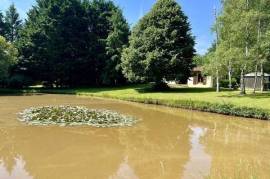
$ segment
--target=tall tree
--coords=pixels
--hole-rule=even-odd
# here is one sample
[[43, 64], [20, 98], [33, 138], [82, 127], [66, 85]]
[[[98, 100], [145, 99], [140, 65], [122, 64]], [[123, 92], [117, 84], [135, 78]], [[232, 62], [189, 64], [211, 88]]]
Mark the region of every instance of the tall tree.
[[194, 41], [190, 30], [190, 26], [187, 18], [175, 0], [158, 0], [150, 12], [144, 16], [134, 28], [130, 37], [129, 47], [124, 50], [122, 60], [122, 65], [125, 76], [132, 81], [155, 81], [156, 87], [160, 87], [164, 86], [164, 79], [169, 80], [175, 80], [176, 76], [181, 76], [182, 79], [187, 79], [190, 74], [192, 67], [192, 59], [194, 55]]
[[2, 12], [0, 12], [0, 34], [1, 36], [5, 36], [5, 27], [6, 29], [5, 25], [6, 25], [4, 21], [4, 18]]
[[103, 74], [103, 82], [106, 84], [112, 84], [117, 85], [117, 84], [125, 81], [125, 79], [122, 72], [121, 63], [121, 55], [123, 48], [128, 44], [129, 27], [127, 23], [122, 14], [121, 10], [117, 9], [115, 10], [114, 10], [111, 17], [109, 18], [111, 26], [110, 28], [110, 32], [107, 37], [106, 42], [106, 51], [107, 59], [105, 63], [105, 66]]
[[[264, 65], [266, 64], [267, 60], [269, 57], [269, 47], [270, 49], [269, 43], [270, 39], [269, 35], [269, 31], [270, 15], [269, 17], [270, 11], [270, 5], [269, 0], [256, 0], [256, 4], [257, 5], [252, 8], [256, 11], [256, 16], [254, 16], [256, 29], [257, 29], [257, 40], [255, 45], [253, 49], [255, 68], [255, 70], [256, 74], [258, 70], [258, 66], [260, 66], [261, 72], [261, 80], [260, 84], [262, 93], [264, 90], [264, 69], [265, 69]], [[257, 84], [257, 75], [256, 76], [255, 74], [254, 91], [255, 92]]]
[[250, 69], [252, 62], [252, 50], [254, 47], [257, 40], [257, 29], [254, 22], [256, 14], [256, 11], [253, 10], [256, 5], [256, 1], [244, 0], [235, 1], [233, 0], [227, 0], [223, 2], [223, 10], [218, 20], [221, 25], [221, 38], [218, 49], [220, 46], [220, 51], [223, 51], [224, 57], [223, 59], [226, 61], [227, 66], [231, 66], [232, 64], [238, 68], [241, 74], [240, 77], [240, 84], [241, 94], [245, 94], [245, 85], [244, 76], [246, 72]]
[[98, 0], [91, 1], [69, 0], [38, 0], [35, 6], [30, 11], [24, 27], [21, 33], [21, 37], [18, 43], [20, 47], [21, 57], [19, 68], [24, 70], [24, 73], [29, 76], [33, 76], [35, 80], [44, 82], [50, 86], [54, 85], [61, 86], [82, 86], [106, 84], [111, 84], [115, 82], [117, 77], [112, 75], [115, 69], [119, 72], [118, 66], [123, 45], [127, 43], [128, 33], [128, 27], [124, 19], [121, 11], [114, 5], [112, 1]]
[[29, 18], [27, 19], [25, 27], [21, 33], [20, 46], [22, 57], [21, 65], [25, 67], [26, 71], [30, 76], [34, 76], [37, 80], [46, 82], [50, 86], [55, 83], [58, 86], [74, 86], [79, 84], [77, 83], [85, 83], [87, 76], [87, 72], [89, 72], [86, 67], [87, 60], [89, 59], [89, 45], [91, 42], [90, 33], [87, 32], [87, 22], [84, 11], [79, 1], [75, 0], [64, 1], [54, 0], [38, 0], [36, 5], [29, 13]]
[[6, 37], [8, 41], [13, 42], [18, 38], [18, 34], [20, 29], [21, 29], [22, 25], [22, 21], [20, 20], [19, 13], [18, 13], [16, 8], [14, 4], [12, 4], [8, 9], [6, 12], [5, 17], [5, 26], [6, 24], [5, 37]]
[[120, 65], [121, 53], [123, 48], [128, 42], [129, 28], [127, 22], [123, 16], [122, 12], [112, 1], [102, 0], [94, 0], [91, 4], [90, 13], [92, 10], [93, 31], [97, 40], [95, 52], [96, 56], [97, 72], [96, 70], [97, 78], [97, 83], [100, 83], [110, 85], [116, 84], [124, 79]]

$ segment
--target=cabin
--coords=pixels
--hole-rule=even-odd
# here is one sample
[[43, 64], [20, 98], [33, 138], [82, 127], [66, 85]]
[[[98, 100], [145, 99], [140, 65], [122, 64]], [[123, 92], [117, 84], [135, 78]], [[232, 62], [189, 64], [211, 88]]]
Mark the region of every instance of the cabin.
[[[254, 87], [255, 77], [255, 73], [250, 73], [245, 75], [245, 87], [249, 89], [253, 89]], [[264, 73], [264, 86], [265, 90], [269, 90], [270, 88], [270, 74]], [[261, 89], [261, 79], [262, 73], [258, 72], [257, 74], [257, 78], [256, 89], [259, 90]]]
[[214, 83], [213, 78], [212, 76], [208, 76], [203, 74], [203, 68], [201, 67], [196, 67], [194, 68], [193, 69], [191, 74], [191, 78], [190, 76], [187, 83], [188, 85], [188, 87], [207, 88], [212, 88]]

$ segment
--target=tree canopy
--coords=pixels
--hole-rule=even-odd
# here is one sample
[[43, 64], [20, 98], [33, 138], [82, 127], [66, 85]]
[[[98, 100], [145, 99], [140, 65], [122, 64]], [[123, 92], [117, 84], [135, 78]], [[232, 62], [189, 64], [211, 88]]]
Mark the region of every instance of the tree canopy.
[[20, 20], [19, 13], [18, 13], [16, 8], [14, 4], [12, 4], [8, 9], [6, 12], [5, 17], [5, 33], [4, 31], [5, 36], [8, 41], [13, 42], [18, 38], [19, 31], [22, 27], [22, 21]]
[[24, 27], [21, 33], [21, 37], [18, 43], [21, 55], [19, 69], [23, 69], [22, 73], [28, 76], [34, 77], [36, 81], [42, 81], [51, 86], [54, 84], [58, 86], [76, 86], [110, 84], [115, 84], [119, 81], [123, 82], [123, 76], [119, 67], [120, 61], [120, 56], [122, 49], [127, 43], [129, 28], [121, 10], [111, 1], [99, 0], [89, 1], [67, 0], [69, 1], [59, 0], [38, 0], [36, 5], [30, 11]]
[[7, 42], [5, 38], [1, 36], [0, 37], [0, 81], [1, 81], [9, 76], [8, 75], [9, 68], [17, 62], [17, 57], [18, 53], [17, 50], [11, 43]]
[[[265, 65], [269, 60], [270, 38], [269, 34], [270, 12], [270, 1], [268, 0], [227, 0], [222, 2], [222, 9], [213, 28], [215, 33], [217, 34], [218, 40], [213, 51], [207, 55], [209, 60], [205, 65], [207, 68], [212, 70], [212, 75], [216, 77], [229, 77], [230, 82], [232, 75], [240, 80], [241, 93], [245, 95], [245, 86], [244, 75], [248, 72], [253, 72], [257, 73], [260, 65], [262, 75], [265, 68], [266, 69]], [[216, 75], [219, 70], [219, 76]], [[262, 84], [264, 79], [262, 78]]]
[[164, 79], [169, 80], [175, 80], [177, 77], [185, 81], [188, 77], [192, 68], [192, 59], [194, 55], [194, 40], [191, 34], [191, 31], [187, 16], [183, 12], [178, 3], [174, 0], [158, 0], [149, 13], [145, 15], [133, 29], [132, 33], [129, 40], [129, 46], [124, 50], [122, 58], [122, 65], [125, 76], [131, 81], [152, 81], [160, 84]]

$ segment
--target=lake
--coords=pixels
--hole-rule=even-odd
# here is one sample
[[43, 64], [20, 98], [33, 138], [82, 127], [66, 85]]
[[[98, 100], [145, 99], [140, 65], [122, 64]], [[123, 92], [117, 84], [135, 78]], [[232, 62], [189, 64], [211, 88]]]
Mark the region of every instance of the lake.
[[[53, 95], [42, 94], [26, 96], [0, 96], [0, 179], [56, 179], [60, 178], [69, 179], [164, 179], [181, 178], [185, 179], [216, 178], [259, 178], [266, 179], [270, 178], [270, 122], [257, 120], [243, 119], [235, 117], [157, 106], [110, 100], [69, 95]], [[17, 120], [18, 113], [29, 107], [47, 106], [45, 105], [71, 105], [99, 109], [108, 109], [141, 119], [135, 126], [123, 128], [96, 128], [88, 126], [65, 127], [55, 126], [29, 126]]]

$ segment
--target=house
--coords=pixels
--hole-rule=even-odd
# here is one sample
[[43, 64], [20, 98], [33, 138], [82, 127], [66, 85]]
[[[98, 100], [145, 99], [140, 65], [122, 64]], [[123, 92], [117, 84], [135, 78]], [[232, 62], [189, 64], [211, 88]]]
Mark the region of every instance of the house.
[[214, 83], [213, 78], [212, 76], [208, 76], [203, 74], [203, 68], [201, 67], [196, 67], [194, 68], [193, 68], [191, 77], [188, 80], [188, 87], [192, 87], [205, 88], [212, 88]]
[[[252, 88], [254, 88], [255, 74], [256, 73], [250, 73], [245, 75], [245, 84], [246, 88], [254, 89]], [[266, 90], [269, 90], [270, 88], [270, 74], [264, 73], [264, 86]], [[259, 71], [257, 74], [257, 78], [256, 89], [261, 89], [261, 77], [262, 75]]]

